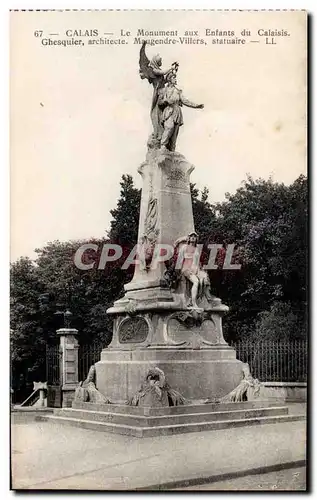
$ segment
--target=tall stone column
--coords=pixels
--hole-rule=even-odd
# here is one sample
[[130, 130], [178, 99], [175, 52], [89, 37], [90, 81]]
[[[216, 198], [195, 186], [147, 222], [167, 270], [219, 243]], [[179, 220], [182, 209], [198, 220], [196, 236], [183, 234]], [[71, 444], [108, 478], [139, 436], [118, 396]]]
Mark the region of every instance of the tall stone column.
[[[145, 252], [155, 245], [159, 244], [172, 246], [177, 238], [188, 234], [194, 230], [194, 226], [190, 187], [190, 174], [194, 170], [194, 166], [186, 160], [184, 156], [178, 153], [167, 151], [163, 153], [158, 150], [149, 150], [146, 160], [138, 169], [143, 181], [138, 236], [139, 248]], [[133, 280], [124, 287], [127, 292], [140, 289], [159, 287], [164, 273], [165, 265], [152, 265], [148, 268], [136, 264]]]
[[61, 362], [60, 370], [62, 390], [62, 407], [71, 407], [77, 385], [78, 385], [78, 350], [79, 346], [77, 337], [78, 333], [78, 329], [67, 328], [63, 328], [56, 331], [60, 338]]

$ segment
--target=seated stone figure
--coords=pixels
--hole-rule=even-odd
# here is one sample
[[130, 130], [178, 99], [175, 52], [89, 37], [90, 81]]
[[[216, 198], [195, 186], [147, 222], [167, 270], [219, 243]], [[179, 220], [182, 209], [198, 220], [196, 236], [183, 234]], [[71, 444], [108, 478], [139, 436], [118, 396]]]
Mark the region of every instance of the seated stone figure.
[[258, 379], [254, 379], [251, 373], [250, 368], [248, 363], [242, 363], [242, 379], [238, 386], [229, 393], [221, 398], [212, 398], [207, 400], [206, 403], [229, 403], [236, 402], [236, 403], [248, 401], [252, 392], [252, 399], [258, 397], [260, 392], [261, 384]]
[[83, 382], [81, 381], [75, 391], [75, 395], [74, 402], [86, 402], [102, 404], [111, 404], [110, 400], [97, 390], [95, 383], [95, 379], [96, 375], [95, 367], [96, 366], [92, 365], [89, 370], [87, 377]]
[[248, 393], [250, 390], [253, 392], [253, 396], [257, 397], [259, 393], [261, 385], [258, 379], [254, 379], [251, 374], [250, 368], [248, 363], [243, 363], [242, 367], [243, 377], [239, 385], [233, 390], [228, 394], [222, 398], [221, 398], [220, 402], [242, 402], [248, 400]]
[[[200, 254], [197, 249], [198, 239], [197, 232], [193, 232], [186, 236], [177, 239], [174, 245], [176, 256], [167, 270], [166, 277], [172, 287], [179, 292], [181, 285], [181, 279], [182, 277], [189, 286], [189, 294], [185, 288], [184, 292], [185, 297], [186, 307], [191, 308], [198, 309], [207, 301], [208, 305], [214, 302], [222, 302], [210, 293], [210, 282], [208, 274], [202, 267], [200, 260]], [[197, 301], [201, 302], [200, 307]]]

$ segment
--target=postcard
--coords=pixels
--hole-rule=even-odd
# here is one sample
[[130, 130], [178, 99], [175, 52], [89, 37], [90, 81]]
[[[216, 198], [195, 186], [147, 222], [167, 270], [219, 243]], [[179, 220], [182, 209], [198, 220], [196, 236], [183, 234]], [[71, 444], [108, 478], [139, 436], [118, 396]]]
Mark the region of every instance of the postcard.
[[15, 490], [86, 490], [117, 491], [228, 490], [232, 491], [306, 490], [307, 308], [308, 189], [307, 182], [307, 13], [303, 10], [113, 10], [16, 10], [10, 12], [11, 315], [11, 488]]

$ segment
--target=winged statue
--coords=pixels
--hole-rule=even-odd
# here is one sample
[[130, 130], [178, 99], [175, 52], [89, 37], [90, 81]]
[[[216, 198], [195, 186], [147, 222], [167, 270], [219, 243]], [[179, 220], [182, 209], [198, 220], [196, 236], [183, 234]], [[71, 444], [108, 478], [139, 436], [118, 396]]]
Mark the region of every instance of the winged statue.
[[168, 76], [172, 74], [176, 74], [178, 69], [178, 63], [174, 62], [170, 68], [166, 70], [162, 70], [162, 57], [158, 54], [154, 55], [150, 61], [147, 56], [145, 51], [146, 41], [143, 41], [140, 51], [139, 64], [139, 72], [141, 79], [147, 79], [149, 83], [153, 85], [153, 94], [150, 114], [153, 127], [153, 138], [159, 140], [161, 138], [163, 131], [163, 127], [160, 119], [162, 111], [158, 104], [159, 91], [165, 86]]
[[140, 50], [139, 65], [139, 72], [141, 79], [147, 79], [149, 83], [153, 85], [153, 94], [150, 113], [153, 127], [153, 133], [148, 142], [148, 147], [164, 150], [175, 151], [179, 130], [183, 123], [183, 116], [181, 108], [184, 106], [199, 109], [203, 108], [204, 104], [196, 104], [185, 97], [181, 89], [177, 88], [177, 80], [176, 78], [179, 64], [175, 61], [170, 68], [166, 70], [161, 69], [162, 59], [158, 53], [152, 57], [151, 62], [148, 58], [145, 51], [146, 41], [144, 41]]

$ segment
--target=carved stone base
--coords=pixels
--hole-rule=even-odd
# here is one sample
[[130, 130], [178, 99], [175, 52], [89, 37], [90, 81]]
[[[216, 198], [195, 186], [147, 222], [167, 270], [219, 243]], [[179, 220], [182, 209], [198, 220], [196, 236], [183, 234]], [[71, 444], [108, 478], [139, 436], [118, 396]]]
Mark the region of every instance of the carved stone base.
[[135, 394], [148, 371], [157, 367], [164, 372], [171, 387], [188, 400], [199, 400], [208, 398], [225, 396], [238, 385], [242, 377], [242, 363], [236, 359], [235, 350], [228, 345], [223, 336], [222, 329], [222, 316], [229, 310], [218, 298], [212, 304], [205, 304], [206, 308], [182, 308], [168, 289], [156, 288], [137, 291], [139, 297], [132, 300], [124, 298], [116, 302], [111, 312], [114, 316], [113, 338], [109, 348], [103, 350], [100, 361], [96, 365], [96, 388], [114, 403], [125, 403]]
[[[189, 405], [171, 406], [136, 406], [109, 404], [110, 405], [77, 402], [73, 402], [73, 409], [55, 409], [54, 415], [44, 415], [38, 418], [63, 425], [67, 424], [83, 428], [142, 438], [143, 437], [165, 436], [191, 432], [214, 431], [245, 426], [297, 421], [305, 419], [305, 415], [288, 415], [288, 408], [279, 402], [252, 401], [240, 403], [206, 404], [197, 403]], [[211, 449], [215, 434], [209, 436]]]
[[158, 367], [164, 372], [171, 387], [182, 394], [186, 399], [193, 400], [206, 399], [212, 397], [223, 397], [238, 385], [242, 377], [242, 363], [236, 359], [236, 354], [234, 349], [226, 345], [196, 349], [192, 349], [176, 347], [146, 347], [126, 350], [109, 348], [102, 351], [101, 359], [96, 365], [96, 388], [114, 403], [123, 403], [128, 401], [139, 388], [147, 372], [151, 369]]
[[171, 295], [171, 302], [167, 301], [169, 290], [165, 291], [165, 297], [160, 300], [159, 292], [164, 293], [161, 289], [153, 291], [153, 298], [150, 290], [147, 297], [142, 300], [128, 300], [124, 298], [116, 302], [112, 310], [114, 314], [113, 337], [110, 347], [117, 348], [132, 349], [145, 346], [180, 346], [194, 349], [217, 345], [227, 345], [222, 333], [222, 317], [229, 309], [219, 301], [209, 305], [209, 309], [197, 308], [181, 308]]

